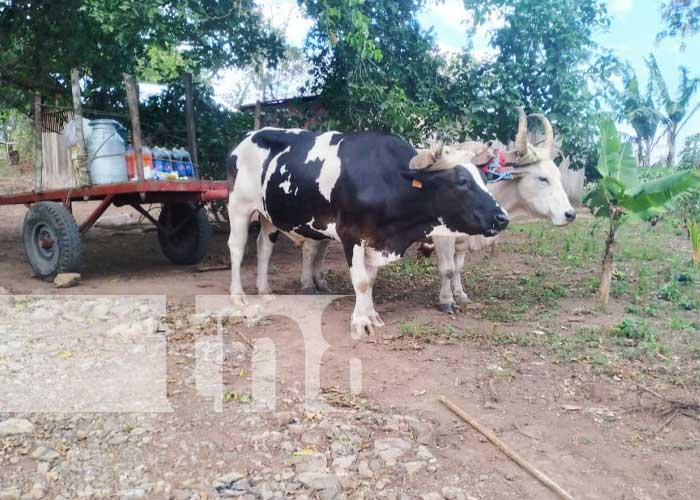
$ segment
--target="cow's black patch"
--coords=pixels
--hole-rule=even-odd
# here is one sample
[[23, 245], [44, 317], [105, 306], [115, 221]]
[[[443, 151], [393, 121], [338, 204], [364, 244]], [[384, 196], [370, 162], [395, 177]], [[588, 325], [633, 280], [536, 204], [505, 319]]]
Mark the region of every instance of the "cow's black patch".
[[279, 237], [280, 231], [272, 231], [268, 236], [270, 242], [275, 243]]
[[227, 174], [227, 182], [229, 193], [231, 193], [234, 187], [238, 171], [237, 164], [237, 157], [234, 153], [230, 153], [227, 159], [227, 168], [226, 166]]

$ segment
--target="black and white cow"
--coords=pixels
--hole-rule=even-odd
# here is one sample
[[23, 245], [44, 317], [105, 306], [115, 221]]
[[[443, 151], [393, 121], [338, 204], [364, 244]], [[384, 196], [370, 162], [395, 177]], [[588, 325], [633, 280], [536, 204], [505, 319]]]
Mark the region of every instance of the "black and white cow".
[[405, 141], [395, 136], [370, 132], [344, 134], [336, 132], [316, 133], [302, 130], [266, 128], [249, 134], [228, 156], [230, 243], [232, 271], [230, 290], [234, 304], [245, 304], [245, 299], [240, 277], [240, 268], [246, 242], [250, 217], [256, 210], [261, 216], [261, 230], [258, 240], [258, 294], [270, 294], [267, 266], [277, 234], [282, 231], [294, 241], [330, 239], [342, 242], [356, 296], [356, 302], [352, 317], [352, 328], [357, 334], [371, 333], [383, 324], [373, 305], [372, 286], [379, 267], [399, 258], [413, 242], [430, 235], [478, 234], [492, 236], [506, 228], [509, 218], [488, 191], [478, 170], [470, 162], [452, 157], [449, 162], [440, 157], [441, 149], [419, 153]]

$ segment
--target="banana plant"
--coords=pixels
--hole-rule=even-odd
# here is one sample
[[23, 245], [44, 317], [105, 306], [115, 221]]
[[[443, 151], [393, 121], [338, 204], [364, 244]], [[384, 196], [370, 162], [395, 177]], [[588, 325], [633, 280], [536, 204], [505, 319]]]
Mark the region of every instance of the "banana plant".
[[672, 203], [680, 196], [687, 192], [700, 188], [700, 170], [685, 170], [645, 182], [640, 181], [638, 174], [639, 169], [630, 144], [622, 141], [613, 121], [609, 119], [603, 119], [600, 124], [600, 150], [599, 161], [596, 168], [601, 177], [595, 188], [588, 193], [583, 200], [595, 216], [609, 219], [609, 229], [604, 249], [598, 294], [599, 302], [604, 306], [608, 305], [613, 267], [613, 261], [617, 230], [625, 223], [634, 220], [645, 221], [665, 213], [673, 208]]
[[687, 222], [687, 227], [688, 233], [693, 249], [693, 265], [697, 268], [700, 263], [700, 228], [697, 221], [693, 220]]

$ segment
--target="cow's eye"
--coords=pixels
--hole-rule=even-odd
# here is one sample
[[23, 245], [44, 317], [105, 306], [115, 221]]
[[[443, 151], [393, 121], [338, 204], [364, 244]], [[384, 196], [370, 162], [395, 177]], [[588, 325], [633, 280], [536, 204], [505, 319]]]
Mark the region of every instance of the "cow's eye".
[[464, 178], [460, 178], [458, 181], [458, 185], [461, 186], [466, 186], [468, 183], [468, 179]]
[[546, 177], [538, 177], [538, 179], [541, 183], [542, 182], [546, 184], [549, 184], [549, 179]]

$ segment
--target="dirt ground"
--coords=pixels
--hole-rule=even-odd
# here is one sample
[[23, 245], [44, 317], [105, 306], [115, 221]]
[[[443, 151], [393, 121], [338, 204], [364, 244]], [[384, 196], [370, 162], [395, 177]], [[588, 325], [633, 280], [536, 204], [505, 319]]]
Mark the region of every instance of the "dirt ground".
[[[284, 447], [251, 445], [252, 436], [264, 429], [274, 430], [280, 412], [246, 418], [245, 404], [230, 397], [219, 414], [192, 392], [193, 343], [212, 328], [209, 323], [194, 325], [186, 319], [193, 311], [195, 296], [227, 294], [228, 271], [197, 272], [194, 268], [176, 268], [161, 255], [154, 232], [135, 229], [96, 228], [86, 237], [83, 279], [78, 287], [61, 291], [30, 276], [22, 249], [20, 229], [25, 207], [1, 207], [0, 212], [0, 285], [13, 294], [168, 295], [168, 319], [174, 330], [168, 337], [168, 398], [176, 412], [164, 419], [145, 417], [152, 440], [136, 459], [127, 454], [134, 440], [104, 445], [105, 467], [136, 462], [146, 464], [148, 480], [119, 490], [107, 478], [102, 491], [80, 473], [61, 469], [65, 481], [44, 478], [59, 466], [39, 468], [28, 458], [37, 442], [48, 443], [56, 450], [61, 439], [67, 447], [81, 448], [77, 437], [60, 438], [62, 431], [50, 415], [26, 415], [44, 434], [7, 439], [0, 457], [0, 498], [40, 498], [92, 497], [153, 498], [208, 498], [228, 495], [255, 498], [416, 498], [543, 499], [555, 496], [437, 402], [438, 395], [447, 396], [578, 499], [697, 499], [700, 488], [700, 424], [691, 417], [677, 415], [667, 426], [655, 407], [660, 401], [636, 388], [639, 382], [650, 384], [666, 395], [697, 396], [697, 387], [678, 387], [656, 378], [653, 370], [672, 370], [657, 360], [633, 372], [597, 369], [585, 360], [564, 363], [535, 340], [549, 334], [567, 337], [584, 325], [611, 326], [625, 315], [623, 300], [614, 301], [607, 313], [594, 308], [591, 292], [552, 298], [556, 306], [527, 308], [516, 320], [504, 321], [486, 308], [500, 307], [497, 301], [485, 300], [484, 283], [473, 282], [483, 268], [489, 277], [530, 272], [534, 263], [516, 250], [528, 234], [515, 230], [505, 233], [497, 258], [486, 261], [482, 255], [469, 257], [466, 288], [475, 301], [455, 316], [446, 316], [436, 310], [436, 281], [425, 273], [381, 277], [375, 292], [377, 309], [387, 325], [377, 342], [353, 341], [348, 330], [352, 299], [337, 300], [323, 316], [323, 335], [330, 346], [323, 360], [322, 383], [324, 390], [356, 410], [357, 417], [325, 415], [317, 421], [298, 407], [304, 364], [303, 338], [289, 320], [273, 316], [253, 326], [231, 321], [224, 333], [229, 342], [271, 337], [277, 347], [278, 387], [286, 408], [308, 427], [291, 442], [328, 456], [328, 464], [317, 472], [336, 471], [330, 435], [344, 425], [362, 427], [358, 461], [375, 440], [399, 436], [412, 446], [425, 445], [435, 458], [416, 470], [386, 461], [364, 476], [356, 463], [336, 488], [323, 488], [302, 482], [301, 490], [281, 489], [295, 452]], [[281, 237], [272, 258], [271, 286], [277, 295], [297, 294], [301, 252]], [[228, 395], [250, 392], [251, 351], [231, 360], [223, 372]], [[335, 293], [350, 293], [342, 251], [332, 244], [326, 264]], [[252, 485], [271, 484], [272, 495], [253, 488], [235, 493], [214, 485], [215, 479], [234, 469], [248, 476]], [[351, 358], [361, 359], [363, 370], [363, 398], [353, 398], [348, 392], [348, 368]], [[215, 233], [205, 267], [227, 262], [226, 233]], [[244, 288], [251, 294], [255, 288], [255, 258], [252, 244], [244, 262]], [[128, 421], [122, 415], [86, 416], [92, 428], [112, 418], [112, 428]], [[589, 279], [591, 270], [573, 265], [568, 280]], [[435, 437], [418, 435], [426, 429], [405, 424], [415, 418], [430, 425]], [[326, 433], [320, 443], [304, 438], [316, 425]], [[76, 204], [77, 219], [85, 218], [89, 204]], [[118, 220], [124, 210], [111, 209], [106, 215]], [[31, 440], [22, 456], [23, 440]]]

